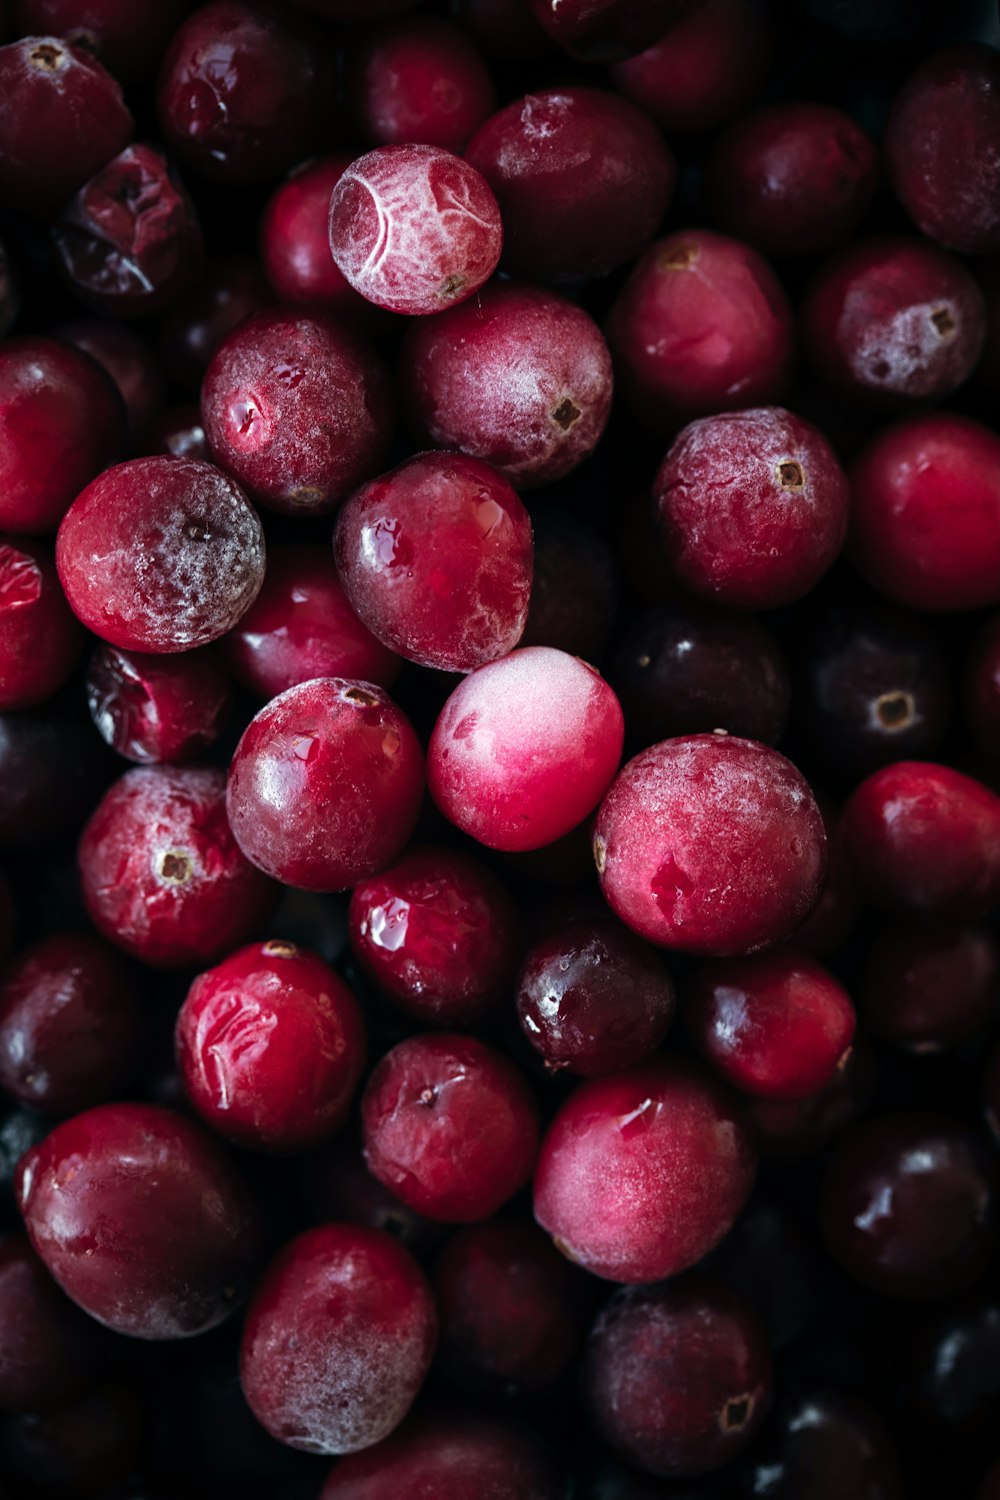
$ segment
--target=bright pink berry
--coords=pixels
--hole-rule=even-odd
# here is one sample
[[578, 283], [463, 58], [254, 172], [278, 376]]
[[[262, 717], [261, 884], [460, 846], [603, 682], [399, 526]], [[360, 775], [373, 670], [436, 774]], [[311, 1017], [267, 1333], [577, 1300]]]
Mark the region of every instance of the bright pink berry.
[[425, 847], [411, 849], [393, 864], [355, 885], [348, 914], [348, 934], [355, 956], [382, 991], [423, 1024], [450, 1027], [476, 1025], [509, 996], [520, 950], [520, 928], [515, 908], [505, 888], [488, 869], [463, 851]]
[[392, 22], [372, 30], [348, 54], [346, 72], [347, 94], [362, 138], [378, 146], [419, 143], [459, 152], [496, 105], [494, 85], [483, 58], [461, 29], [434, 16], [421, 16]]
[[441, 1033], [418, 1035], [398, 1044], [384, 1055], [366, 1086], [361, 1105], [366, 1160], [372, 1173], [407, 1204], [428, 1217], [443, 1222], [467, 1223], [489, 1218], [530, 1179], [538, 1148], [539, 1124], [537, 1107], [523, 1076], [504, 1055], [470, 1036]]
[[408, 841], [418, 815], [423, 788], [423, 755], [410, 723], [382, 690], [372, 684], [337, 678], [319, 678], [290, 688], [266, 705], [251, 722], [236, 749], [229, 773], [228, 810], [235, 837], [249, 860], [284, 883], [309, 890], [332, 891], [347, 889], [394, 859]]
[[466, 673], [513, 650], [525, 629], [531, 585], [533, 555], [531, 521], [518, 496], [503, 476], [481, 461], [464, 455], [430, 452], [416, 456], [352, 494], [340, 510], [334, 536], [334, 555], [345, 596], [361, 620], [385, 646], [420, 665]]
[[436, 1341], [436, 1315], [430, 1287], [413, 1257], [389, 1235], [356, 1225], [330, 1223], [289, 1241], [263, 1274], [246, 1314], [240, 1360], [243, 1391], [253, 1413], [273, 1437], [295, 1448], [322, 1454], [352, 1453], [385, 1439], [407, 1414], [427, 1374]]
[[660, 1055], [630, 1070], [579, 1084], [555, 1117], [543, 1138], [535, 1179], [535, 1217], [565, 1255], [595, 1276], [624, 1283], [652, 1282], [675, 1275], [700, 1261], [727, 1234], [749, 1195], [756, 1169], [756, 1152], [750, 1130], [735, 1099], [723, 1086], [686, 1062]]
[[43, 544], [0, 535], [0, 710], [21, 709], [46, 701], [62, 686], [72, 670], [83, 646], [83, 634], [65, 599], [51, 553]]
[[288, 942], [271, 940], [239, 950], [194, 980], [179, 1014], [176, 1029], [177, 1059], [188, 1097], [202, 1119], [219, 1134], [243, 1147], [280, 1155], [304, 1151], [332, 1135], [344, 1122], [365, 1064], [366, 1040], [360, 1009], [350, 989], [321, 958]]
[[154, 457], [129, 461], [106, 471], [77, 497], [61, 522], [56, 545], [56, 561], [67, 598], [78, 618], [99, 637], [122, 649], [161, 653], [181, 652], [216, 640], [235, 624], [257, 595], [264, 577], [264, 541], [260, 522], [236, 483], [211, 464], [171, 457]]
[[218, 740], [232, 706], [231, 683], [218, 655], [209, 647], [165, 657], [129, 652], [105, 644], [94, 652], [87, 672], [86, 693], [91, 716], [102, 738], [118, 753], [139, 764], [178, 763], [194, 759]]
[[822, 817], [807, 783], [793, 765], [777, 752], [759, 743], [720, 734], [682, 736], [650, 747], [625, 765], [599, 808], [594, 827], [594, 855], [605, 899], [626, 924], [652, 942], [688, 953], [718, 956], [751, 952], [788, 936], [817, 903], [826, 873], [826, 838]]
[[277, 897], [276, 889], [241, 853], [225, 816], [225, 775], [212, 769], [154, 767], [132, 769], [119, 779], [99, 803], [80, 837], [79, 864], [83, 898], [95, 926], [116, 945], [153, 966], [183, 967], [212, 962], [239, 943], [247, 941], [270, 914]]
[[357, 159], [343, 174], [333, 192], [330, 208], [330, 246], [335, 262], [351, 286], [371, 303], [393, 312], [416, 315], [437, 313], [473, 296], [491, 276], [500, 258], [503, 228], [494, 194], [478, 172], [458, 157], [434, 145], [385, 145]]
[[730, 608], [761, 609], [788, 604], [811, 590], [839, 555], [847, 531], [849, 495], [846, 479], [827, 440], [811, 423], [781, 408], [764, 407], [704, 418], [685, 427], [671, 446], [654, 483], [654, 501], [666, 553], [676, 578], [695, 594]]
[[616, 696], [594, 668], [577, 658], [548, 647], [528, 647], [478, 669], [457, 686], [443, 707], [428, 744], [428, 787], [439, 808], [451, 822], [486, 846], [514, 852], [538, 848], [565, 835], [591, 812], [608, 787], [620, 761], [625, 726]]
[[329, 238], [329, 209], [332, 192], [354, 157], [347, 151], [303, 163], [277, 188], [268, 201], [261, 220], [260, 237], [261, 258], [268, 279], [282, 303], [307, 304], [320, 307], [355, 325], [372, 321], [372, 307], [349, 285], [331, 257]]

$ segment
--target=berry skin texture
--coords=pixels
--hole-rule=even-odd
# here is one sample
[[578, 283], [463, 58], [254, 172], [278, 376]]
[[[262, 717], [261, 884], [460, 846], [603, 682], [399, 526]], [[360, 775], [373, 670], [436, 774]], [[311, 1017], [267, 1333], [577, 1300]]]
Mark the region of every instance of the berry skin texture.
[[488, 869], [463, 851], [415, 846], [392, 865], [354, 886], [348, 914], [348, 935], [354, 955], [382, 992], [425, 1026], [476, 1026], [509, 995], [519, 951], [520, 926], [516, 910], [505, 888]]
[[372, 684], [337, 678], [320, 678], [297, 685], [272, 700], [254, 718], [238, 744], [230, 768], [227, 799], [229, 818], [235, 837], [247, 858], [283, 883], [308, 890], [335, 891], [348, 889], [397, 857], [415, 827], [423, 789], [423, 755], [410, 723], [383, 691]]
[[369, 302], [394, 313], [421, 315], [436, 314], [473, 296], [491, 276], [499, 261], [503, 235], [499, 209], [491, 189], [478, 172], [459, 157], [436, 146], [407, 144], [380, 147], [357, 159], [342, 175], [331, 196], [329, 229], [332, 258], [350, 285]]
[[924, 234], [963, 254], [982, 255], [1000, 251], [1000, 58], [994, 48], [962, 43], [927, 57], [915, 70], [896, 97], [886, 128], [884, 147], [889, 180], [903, 207]]
[[821, 1092], [847, 1062], [857, 1020], [849, 995], [827, 970], [805, 954], [784, 950], [703, 965], [694, 972], [685, 989], [684, 1017], [693, 1040], [710, 1066], [735, 1088], [764, 1099], [793, 1100], [808, 1098]]
[[712, 734], [679, 737], [650, 747], [625, 764], [600, 807], [594, 824], [593, 849], [603, 895], [619, 918], [651, 943], [693, 954], [723, 956], [748, 953], [786, 938], [816, 905], [825, 879], [827, 858], [824, 824], [810, 789], [796, 768], [777, 752], [757, 742]]
[[428, 788], [437, 806], [451, 822], [484, 845], [510, 852], [541, 848], [568, 833], [591, 812], [609, 786], [620, 761], [625, 724], [615, 695], [594, 668], [579, 659], [547, 647], [528, 647], [471, 673], [450, 695], [433, 730], [428, 750]]
[[58, 1289], [22, 1234], [3, 1234], [0, 1243], [0, 1412], [36, 1412], [63, 1406], [86, 1393], [105, 1356], [104, 1337], [97, 1325], [78, 1310]]
[[481, 126], [465, 150], [466, 159], [480, 172], [497, 196], [504, 227], [503, 266], [514, 275], [545, 282], [573, 281], [602, 275], [633, 259], [651, 242], [665, 215], [676, 179], [676, 165], [658, 129], [632, 104], [603, 89], [569, 88], [532, 93], [512, 102]]
[[240, 1304], [259, 1254], [260, 1228], [257, 1210], [225, 1148], [200, 1126], [169, 1110], [146, 1104], [108, 1103], [65, 1121], [22, 1157], [16, 1173], [15, 1192], [34, 1250], [67, 1295], [93, 1317], [119, 1334], [151, 1340], [186, 1338], [218, 1325]]
[[370, 1076], [361, 1104], [365, 1159], [374, 1176], [413, 1209], [431, 1219], [447, 1223], [469, 1223], [489, 1218], [530, 1179], [538, 1148], [539, 1124], [536, 1104], [523, 1077], [504, 1055], [469, 1036], [442, 1033], [413, 1036], [388, 1051]]
[[333, 189], [355, 157], [347, 151], [303, 163], [272, 194], [261, 218], [260, 241], [261, 258], [267, 278], [282, 303], [316, 305], [356, 326], [372, 319], [372, 307], [349, 285], [333, 261], [329, 244], [329, 205]]
[[882, 430], [856, 460], [851, 473], [852, 507], [848, 551], [860, 571], [887, 597], [918, 609], [937, 612], [971, 609], [1000, 603], [1000, 436], [971, 418], [950, 412], [931, 412], [908, 417]]
[[218, 654], [210, 647], [166, 657], [126, 652], [110, 646], [101, 646], [92, 655], [86, 682], [87, 703], [96, 728], [110, 748], [137, 764], [176, 763], [192, 760], [212, 745], [219, 736], [231, 708], [231, 687]]
[[124, 415], [120, 396], [104, 371], [82, 353], [46, 338], [6, 338], [0, 346], [0, 528], [7, 532], [36, 534], [54, 531], [74, 496], [116, 457], [124, 439]]
[[50, 550], [38, 543], [0, 534], [0, 710], [24, 709], [46, 701], [63, 685], [73, 668], [83, 646], [83, 633], [66, 602]]
[[201, 409], [206, 435], [216, 461], [245, 488], [252, 499], [270, 509], [295, 516], [329, 513], [351, 488], [377, 470], [386, 454], [393, 430], [394, 406], [389, 379], [378, 356], [346, 330], [332, 314], [279, 308], [265, 311], [239, 325], [216, 352], [202, 382]]
[[762, 1421], [771, 1399], [771, 1366], [765, 1335], [750, 1305], [721, 1283], [700, 1275], [674, 1285], [622, 1289], [613, 1296], [599, 1315], [589, 1339], [583, 1374], [585, 1399], [598, 1430], [628, 1461], [655, 1475], [686, 1477], [718, 1469], [743, 1449]]
[[581, 308], [544, 289], [512, 282], [494, 282], [464, 306], [411, 326], [404, 339], [400, 367], [402, 396], [412, 425], [436, 446], [457, 449], [493, 464], [519, 489], [532, 488], [564, 477], [590, 455], [603, 433], [611, 408], [613, 378], [609, 351], [595, 323]]
[[687, 1062], [660, 1054], [632, 1070], [581, 1083], [558, 1112], [543, 1138], [534, 1185], [534, 1216], [565, 1256], [596, 1277], [627, 1283], [651, 1282], [673, 1276], [697, 1263], [723, 1238], [737, 1218], [752, 1188], [756, 1167], [756, 1152], [749, 1126], [735, 1097], [707, 1074]]
[[366, 1044], [361, 1011], [350, 989], [319, 957], [288, 942], [272, 940], [239, 950], [194, 980], [179, 1014], [176, 1031], [177, 1060], [187, 1094], [200, 1116], [214, 1131], [241, 1146], [278, 1155], [299, 1153], [323, 1142], [343, 1125], [365, 1064]]
[[260, 523], [238, 486], [215, 466], [194, 460], [160, 456], [133, 460], [105, 471], [77, 497], [62, 520], [56, 542], [56, 562], [67, 599], [78, 618], [100, 638], [119, 648], [157, 654], [179, 652], [213, 642], [231, 628], [254, 600], [263, 582], [265, 564], [264, 539]]
[[466, 673], [513, 650], [523, 633], [528, 613], [533, 558], [531, 518], [505, 478], [482, 462], [464, 454], [421, 453], [355, 492], [341, 508], [334, 533], [334, 557], [345, 596], [359, 618], [385, 646], [420, 665]]
[[1000, 798], [984, 784], [949, 767], [921, 761], [898, 761], [873, 773], [856, 788], [844, 808], [841, 825], [846, 851], [861, 893], [875, 906], [899, 915], [921, 915], [968, 921], [983, 915], [1000, 896]]
[[83, 898], [93, 924], [114, 944], [153, 967], [187, 967], [213, 962], [241, 942], [246, 942], [268, 917], [277, 900], [277, 889], [241, 854], [225, 816], [225, 776], [217, 770], [167, 767], [134, 768], [119, 779], [98, 804], [81, 836], [78, 859]]
[[696, 417], [776, 401], [787, 383], [793, 359], [793, 323], [785, 293], [770, 267], [750, 245], [704, 230], [681, 231], [655, 243], [633, 267], [612, 308], [607, 325], [608, 338], [625, 401], [640, 420], [660, 433], [664, 424], [677, 425]]
[[369, 31], [363, 41], [347, 54], [346, 87], [352, 111], [363, 139], [377, 146], [419, 143], [458, 152], [495, 107], [496, 97], [491, 75], [482, 57], [462, 30], [435, 16], [422, 16], [396, 21]]
[[0, 49], [0, 196], [5, 207], [46, 218], [126, 145], [132, 134], [133, 122], [118, 84], [90, 53], [51, 36], [26, 36]]
[[703, 418], [682, 429], [666, 457], [654, 483], [654, 502], [668, 559], [678, 580], [694, 593], [720, 605], [741, 609], [771, 608], [792, 602], [809, 591], [836, 560], [846, 536], [849, 498], [847, 481], [825, 437], [810, 423], [780, 408], [768, 407]]
[[267, 1268], [252, 1298], [245, 1321], [240, 1358], [242, 1389], [253, 1413], [272, 1436], [294, 1448], [316, 1454], [345, 1454], [367, 1448], [387, 1437], [406, 1415], [427, 1375], [436, 1340], [436, 1315], [430, 1287], [412, 1255], [387, 1234], [352, 1224], [329, 1224], [301, 1235], [287, 1243]]

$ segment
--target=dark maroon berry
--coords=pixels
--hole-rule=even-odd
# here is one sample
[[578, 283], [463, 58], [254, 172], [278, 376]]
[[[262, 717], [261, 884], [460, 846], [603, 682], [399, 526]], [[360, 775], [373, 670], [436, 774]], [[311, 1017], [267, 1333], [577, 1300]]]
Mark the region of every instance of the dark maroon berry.
[[619, 602], [618, 578], [611, 553], [601, 533], [578, 515], [548, 504], [542, 514], [533, 518], [534, 565], [527, 620], [520, 644], [552, 647], [591, 662], [600, 661], [612, 629]]
[[199, 392], [204, 372], [218, 348], [243, 321], [274, 303], [274, 296], [257, 261], [246, 257], [226, 256], [211, 262], [198, 287], [165, 316], [160, 326], [160, 352], [164, 365], [173, 379], [195, 396]]
[[863, 1023], [870, 1035], [919, 1053], [936, 1051], [965, 1041], [986, 1030], [996, 1018], [1000, 980], [1000, 954], [992, 937], [982, 928], [926, 925], [885, 927], [872, 938], [867, 949], [858, 994]]
[[375, 145], [415, 143], [432, 145], [459, 152], [496, 105], [495, 88], [485, 61], [464, 32], [443, 19], [427, 15], [394, 21], [373, 29], [347, 54], [346, 91], [363, 141]]
[[529, 0], [535, 17], [558, 44], [573, 55], [590, 62], [607, 62], [634, 55], [659, 37], [683, 10], [683, 0]]
[[840, 1500], [849, 1495], [855, 1500], [900, 1500], [904, 1492], [898, 1456], [890, 1431], [876, 1410], [859, 1396], [830, 1386], [794, 1391], [779, 1404], [745, 1469], [743, 1494], [763, 1500]]
[[150, 442], [162, 413], [164, 401], [164, 381], [158, 360], [149, 345], [130, 329], [110, 322], [94, 319], [70, 322], [59, 327], [59, 336], [87, 354], [105, 369], [119, 391], [125, 406], [129, 452], [147, 451], [145, 445]]
[[180, 763], [194, 759], [215, 742], [229, 717], [232, 696], [230, 681], [218, 655], [209, 646], [167, 657], [128, 652], [107, 645], [99, 647], [91, 658], [85, 687], [92, 719], [103, 738], [118, 753], [139, 764]]
[[58, 1289], [22, 1234], [0, 1237], [0, 1412], [38, 1412], [66, 1404], [85, 1394], [108, 1351], [100, 1331]]

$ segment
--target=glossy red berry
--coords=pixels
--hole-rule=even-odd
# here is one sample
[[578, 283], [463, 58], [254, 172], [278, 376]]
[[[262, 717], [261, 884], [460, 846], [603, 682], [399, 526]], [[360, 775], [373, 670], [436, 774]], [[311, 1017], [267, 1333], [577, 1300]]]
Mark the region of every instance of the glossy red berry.
[[495, 87], [483, 58], [463, 31], [433, 15], [398, 20], [373, 29], [348, 54], [346, 72], [347, 95], [362, 139], [377, 146], [414, 143], [431, 145], [459, 152], [495, 106]]
[[474, 1038], [455, 1034], [422, 1034], [402, 1042], [385, 1054], [368, 1081], [361, 1104], [366, 1162], [374, 1175], [410, 1206], [429, 1218], [445, 1222], [467, 1223], [489, 1218], [530, 1179], [538, 1147], [539, 1122], [535, 1102], [522, 1075], [502, 1054]]
[[268, 917], [277, 899], [276, 889], [241, 853], [225, 816], [225, 775], [210, 769], [151, 767], [130, 770], [109, 789], [89, 820], [80, 841], [79, 864], [83, 898], [93, 922], [107, 938], [149, 965], [184, 968], [210, 962], [250, 938]]
[[258, 712], [239, 742], [229, 771], [228, 813], [237, 841], [249, 860], [286, 884], [312, 890], [335, 891], [349, 888], [396, 857], [410, 837], [417, 818], [423, 787], [423, 755], [410, 723], [383, 691], [372, 684], [337, 678], [319, 678], [286, 690]]
[[291, 1239], [272, 1262], [255, 1290], [245, 1321], [240, 1362], [243, 1391], [254, 1414], [272, 1436], [293, 1447], [319, 1454], [351, 1453], [380, 1442], [402, 1421], [418, 1393], [429, 1367], [436, 1340], [436, 1318], [432, 1294], [422, 1271], [407, 1251], [390, 1236], [358, 1225], [330, 1224]]
[[594, 88], [568, 88], [534, 92], [510, 103], [484, 123], [469, 142], [465, 155], [496, 193], [504, 227], [503, 266], [513, 274], [534, 281], [571, 281], [602, 275], [635, 258], [651, 242], [667, 210], [676, 177], [676, 165], [659, 131], [637, 108], [608, 91]]
[[372, 320], [372, 307], [348, 283], [332, 258], [329, 242], [329, 208], [332, 191], [354, 158], [350, 152], [340, 152], [303, 163], [274, 191], [265, 208], [260, 227], [261, 261], [272, 288], [283, 303], [310, 304], [334, 313], [349, 322], [359, 324]]
[[87, 1392], [107, 1352], [101, 1332], [60, 1292], [22, 1234], [8, 1234], [0, 1239], [0, 1412], [37, 1412], [65, 1405]]
[[479, 669], [464, 679], [448, 698], [432, 734], [428, 750], [428, 787], [439, 808], [451, 822], [488, 847], [514, 852], [538, 848], [566, 834], [590, 813], [608, 787], [620, 761], [624, 727], [618, 700], [596, 670], [578, 659], [548, 647], [528, 647]]
[[604, 897], [624, 923], [654, 943], [689, 953], [718, 956], [751, 952], [788, 936], [817, 903], [826, 873], [826, 839], [822, 818], [808, 785], [792, 764], [772, 749], [752, 741], [714, 734], [681, 737], [654, 745], [626, 764], [599, 808], [594, 827], [594, 854]]
[[532, 578], [532, 533], [529, 515], [510, 484], [488, 465], [464, 454], [421, 453], [352, 494], [341, 508], [334, 533], [334, 555], [341, 584], [352, 608], [378, 640], [395, 652], [422, 665], [464, 673], [512, 651], [525, 629]]
[[995, 941], [985, 929], [948, 925], [885, 927], [868, 944], [858, 992], [864, 1027], [873, 1036], [921, 1054], [964, 1042], [985, 1031], [996, 1018], [1000, 959]]
[[393, 864], [355, 885], [348, 914], [348, 935], [356, 957], [381, 990], [424, 1025], [474, 1027], [509, 995], [520, 951], [520, 925], [510, 895], [490, 871], [463, 851], [427, 847], [411, 849]]
[[16, 1195], [35, 1251], [65, 1292], [92, 1316], [116, 1332], [143, 1339], [187, 1338], [221, 1323], [240, 1304], [259, 1253], [260, 1231], [257, 1210], [225, 1148], [198, 1125], [171, 1111], [145, 1104], [115, 1103], [99, 1106], [61, 1124], [22, 1158], [17, 1171]]
[[93, 722], [106, 743], [126, 758], [139, 764], [180, 763], [194, 759], [216, 741], [231, 711], [231, 683], [218, 655], [209, 647], [165, 657], [124, 651], [112, 646], [100, 646], [94, 653], [89, 664], [86, 686], [87, 700]]
[[580, 1084], [554, 1118], [543, 1139], [534, 1184], [535, 1217], [565, 1255], [595, 1276], [627, 1283], [650, 1282], [678, 1274], [703, 1258], [725, 1235], [740, 1212], [753, 1185], [757, 1154], [750, 1129], [734, 1097], [719, 1083], [684, 1061], [660, 1055], [630, 1070]]
[[275, 1154], [290, 1154], [309, 1149], [333, 1134], [344, 1122], [365, 1064], [366, 1044], [361, 1011], [350, 989], [318, 956], [285, 941], [271, 940], [235, 952], [195, 980], [178, 1015], [176, 1034], [178, 1064], [189, 1099], [208, 1126], [238, 1145]]
[[83, 634], [65, 599], [51, 553], [43, 544], [0, 535], [0, 710], [21, 709], [46, 701], [63, 685], [75, 665], [83, 644]]
[[689, 979], [684, 992], [684, 1018], [695, 1044], [713, 1069], [740, 1091], [766, 1099], [802, 1099], [818, 1094], [847, 1062], [857, 1019], [849, 996], [833, 975], [807, 955], [786, 950], [702, 965]]
[[298, 516], [330, 512], [348, 491], [378, 469], [386, 454], [392, 430], [394, 410], [389, 379], [377, 354], [346, 331], [332, 314], [277, 308], [243, 322], [216, 352], [202, 382], [201, 407], [205, 432], [217, 462], [245, 487], [252, 499], [271, 509]]
[[683, 9], [683, 0], [530, 0], [531, 9], [539, 22], [559, 45], [575, 56], [590, 62], [607, 62], [630, 56], [647, 46], [666, 30]]

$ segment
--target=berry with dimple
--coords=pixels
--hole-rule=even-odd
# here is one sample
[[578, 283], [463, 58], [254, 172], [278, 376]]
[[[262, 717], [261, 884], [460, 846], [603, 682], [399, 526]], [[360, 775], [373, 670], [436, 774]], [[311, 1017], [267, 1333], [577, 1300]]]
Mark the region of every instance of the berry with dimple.
[[66, 602], [51, 554], [41, 543], [0, 535], [0, 710], [22, 709], [45, 701], [63, 685], [75, 665], [83, 644], [82, 632]]
[[736, 1099], [724, 1086], [684, 1060], [660, 1055], [627, 1071], [580, 1084], [554, 1118], [543, 1138], [534, 1184], [535, 1217], [566, 1256], [596, 1276], [627, 1283], [650, 1282], [673, 1276], [697, 1263], [723, 1238], [744, 1206], [755, 1177], [756, 1151], [749, 1125]]
[[826, 873], [826, 837], [822, 818], [809, 787], [795, 767], [777, 752], [757, 742], [713, 734], [681, 737], [652, 746], [625, 765], [599, 808], [594, 827], [593, 850], [604, 897], [623, 922], [654, 943], [694, 954], [720, 956], [751, 952], [788, 936], [817, 903]]
[[236, 483], [211, 464], [181, 458], [154, 457], [129, 461], [106, 471], [78, 495], [60, 524], [55, 557], [67, 599], [79, 619], [103, 640], [123, 649], [159, 653], [181, 652], [216, 640], [232, 627], [256, 597], [263, 580], [265, 564], [263, 532], [259, 520]]
[[515, 852], [538, 848], [566, 834], [591, 812], [610, 784], [620, 761], [625, 726], [616, 697], [595, 669], [579, 659], [547, 647], [527, 647], [479, 669], [464, 679], [448, 698], [434, 728], [428, 750], [428, 787], [439, 808], [452, 823], [489, 847]]
[[509, 482], [487, 465], [464, 454], [421, 453], [355, 492], [341, 507], [334, 535], [334, 558], [347, 599], [361, 620], [383, 644], [420, 665], [464, 673], [504, 655], [516, 646], [525, 628], [532, 577], [531, 519]]
[[90, 660], [86, 684], [87, 699], [92, 719], [103, 739], [118, 753], [139, 764], [191, 761], [216, 742], [228, 718], [232, 701], [231, 683], [218, 655], [209, 647], [168, 656], [147, 655], [106, 645], [98, 647]]
[[240, 848], [257, 866], [285, 883], [309, 890], [332, 891], [347, 889], [396, 857], [411, 836], [418, 815], [423, 787], [423, 755], [411, 724], [383, 691], [370, 683], [322, 677], [290, 688], [266, 705], [251, 722], [236, 748], [230, 768], [227, 798], [229, 819]]
[[363, 138], [377, 145], [420, 143], [459, 152], [495, 106], [495, 89], [485, 61], [465, 33], [445, 20], [426, 15], [393, 22], [371, 30], [347, 55], [346, 92]]

